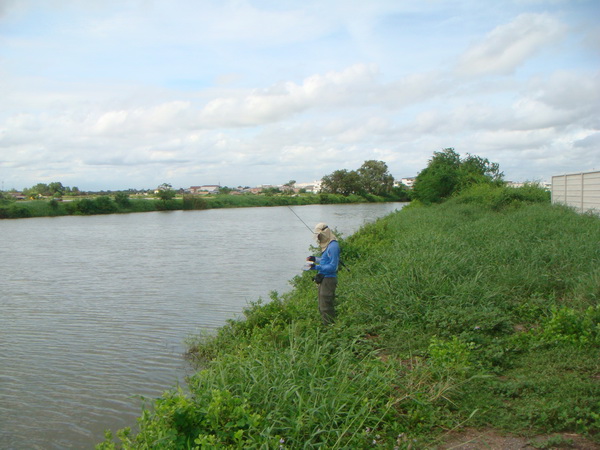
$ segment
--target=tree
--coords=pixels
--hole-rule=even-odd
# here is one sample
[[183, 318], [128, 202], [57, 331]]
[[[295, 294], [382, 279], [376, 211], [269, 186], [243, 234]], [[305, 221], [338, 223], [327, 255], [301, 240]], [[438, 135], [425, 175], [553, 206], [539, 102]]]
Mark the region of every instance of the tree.
[[394, 177], [388, 172], [388, 168], [386, 163], [382, 161], [370, 160], [364, 162], [357, 172], [360, 178], [360, 182], [362, 186], [362, 190], [366, 193], [382, 196], [388, 195], [392, 192], [394, 181]]
[[12, 203], [15, 201], [15, 197], [6, 192], [2, 191], [0, 191], [0, 205]]
[[459, 191], [474, 184], [483, 183], [488, 183], [497, 184], [503, 182], [503, 173], [499, 171], [499, 163], [490, 163], [488, 159], [468, 154], [467, 157], [462, 160], [461, 163], [459, 177]]
[[425, 203], [434, 203], [442, 201], [471, 185], [479, 183], [501, 183], [503, 175], [499, 170], [499, 165], [495, 163], [490, 163], [488, 159], [468, 154], [466, 158], [461, 159], [459, 154], [452, 148], [447, 148], [439, 152], [435, 152], [427, 167], [419, 173], [416, 178], [413, 190], [415, 198]]
[[404, 202], [409, 202], [412, 198], [412, 191], [407, 187], [403, 184], [400, 183], [399, 185], [392, 188], [392, 198], [397, 201]]
[[361, 193], [362, 189], [359, 174], [355, 171], [348, 171], [345, 169], [334, 171], [332, 174], [324, 176], [321, 181], [321, 191], [325, 193], [348, 195]]
[[453, 193], [458, 181], [458, 174], [460, 166], [460, 158], [459, 154], [455, 152], [453, 148], [447, 148], [440, 152], [434, 152], [433, 158], [429, 161], [428, 165], [416, 178], [414, 186], [414, 194], [417, 199], [427, 203], [438, 202], [448, 197]]
[[288, 193], [292, 193], [294, 191], [294, 187], [296, 183], [296, 180], [290, 180], [289, 182], [283, 185], [284, 191], [284, 192]]
[[322, 192], [327, 193], [347, 195], [356, 194], [360, 195], [369, 194], [383, 196], [390, 195], [392, 192], [394, 181], [393, 175], [389, 174], [387, 164], [382, 161], [369, 160], [364, 162], [358, 170], [354, 171], [349, 171], [345, 169], [335, 171], [331, 174], [323, 177], [321, 187]]
[[39, 183], [34, 186], [30, 188], [25, 188], [23, 191], [24, 195], [30, 198], [37, 198], [43, 196], [47, 196], [51, 194], [50, 190], [48, 185], [43, 183]]
[[163, 183], [158, 187], [158, 191], [157, 194], [159, 198], [165, 202], [174, 198], [176, 194], [176, 192], [172, 189], [172, 185], [167, 183]]
[[79, 193], [79, 190], [76, 186], [72, 189], [67, 186], [63, 186], [62, 182], [53, 182], [49, 184], [39, 183], [32, 187], [23, 189], [23, 194], [27, 197], [34, 199], [40, 197], [61, 197], [65, 194], [72, 193]]
[[281, 193], [281, 191], [279, 188], [275, 187], [266, 187], [261, 189], [261, 193], [266, 195], [269, 196], [270, 196]]
[[64, 193], [65, 189], [61, 182], [53, 182], [48, 185], [48, 189], [51, 195], [55, 197], [62, 197]]

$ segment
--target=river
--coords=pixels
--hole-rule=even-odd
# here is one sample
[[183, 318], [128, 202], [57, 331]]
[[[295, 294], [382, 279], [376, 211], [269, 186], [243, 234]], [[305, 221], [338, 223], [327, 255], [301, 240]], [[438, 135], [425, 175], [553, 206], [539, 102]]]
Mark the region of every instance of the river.
[[40, 449], [91, 448], [103, 439], [104, 430], [134, 426], [145, 398], [152, 399], [183, 381], [190, 370], [182, 357], [185, 337], [218, 328], [228, 319], [239, 317], [245, 305], [260, 298], [268, 300], [270, 291], [284, 292], [292, 288], [287, 281], [300, 272], [313, 241], [311, 233], [298, 217], [311, 227], [323, 220], [347, 237], [366, 223], [403, 207], [403, 203], [320, 205], [288, 207], [220, 209], [200, 211], [181, 211], [115, 215], [0, 220], [0, 398], [0, 449]]

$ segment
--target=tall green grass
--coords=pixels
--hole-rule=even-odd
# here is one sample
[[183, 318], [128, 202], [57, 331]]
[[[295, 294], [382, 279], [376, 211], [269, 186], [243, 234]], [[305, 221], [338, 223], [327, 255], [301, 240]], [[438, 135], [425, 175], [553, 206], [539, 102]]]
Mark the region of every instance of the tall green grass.
[[[244, 320], [231, 321], [214, 335], [190, 338], [190, 357], [199, 370], [189, 381], [189, 394], [179, 390], [168, 392], [141, 416], [138, 431], [120, 430], [120, 446], [127, 448], [355, 448], [418, 448], [436, 446], [448, 431], [466, 426], [489, 427], [524, 435], [559, 431], [579, 433], [600, 443], [600, 385], [597, 379], [600, 369], [600, 219], [552, 205], [536, 190], [517, 193], [500, 191], [455, 199], [434, 207], [412, 206], [367, 226], [341, 242], [344, 259], [350, 270], [339, 272], [337, 323], [323, 328], [316, 306], [316, 288], [307, 272], [293, 280], [294, 290], [282, 296], [274, 292], [268, 302], [258, 301], [246, 309]], [[99, 448], [115, 447], [111, 435]], [[493, 199], [511, 197], [509, 202], [485, 201], [484, 197]]]

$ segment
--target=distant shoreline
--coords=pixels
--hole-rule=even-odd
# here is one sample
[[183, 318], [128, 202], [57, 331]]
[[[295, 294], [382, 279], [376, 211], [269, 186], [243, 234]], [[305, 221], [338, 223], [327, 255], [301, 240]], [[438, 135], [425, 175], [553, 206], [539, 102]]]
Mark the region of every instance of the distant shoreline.
[[64, 201], [60, 199], [21, 201], [14, 201], [0, 206], [0, 219], [16, 219], [40, 217], [55, 217], [77, 215], [125, 214], [132, 213], [160, 211], [189, 210], [199, 210], [223, 208], [280, 206], [294, 206], [318, 204], [370, 203], [407, 201], [407, 199], [391, 197], [384, 197], [367, 194], [363, 196], [357, 195], [344, 196], [339, 194], [308, 194], [278, 194], [270, 195], [256, 194], [236, 195], [224, 194], [204, 196], [196, 195], [186, 195], [169, 200], [163, 200], [156, 198], [118, 198], [108, 195], [68, 199]]

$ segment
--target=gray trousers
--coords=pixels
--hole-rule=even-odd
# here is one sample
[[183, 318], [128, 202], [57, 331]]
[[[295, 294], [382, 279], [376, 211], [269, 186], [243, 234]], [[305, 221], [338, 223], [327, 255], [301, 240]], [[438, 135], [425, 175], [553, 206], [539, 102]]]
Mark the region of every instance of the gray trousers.
[[337, 277], [326, 277], [318, 286], [318, 298], [319, 310], [324, 324], [334, 323], [336, 314], [335, 307], [335, 293], [337, 285]]

